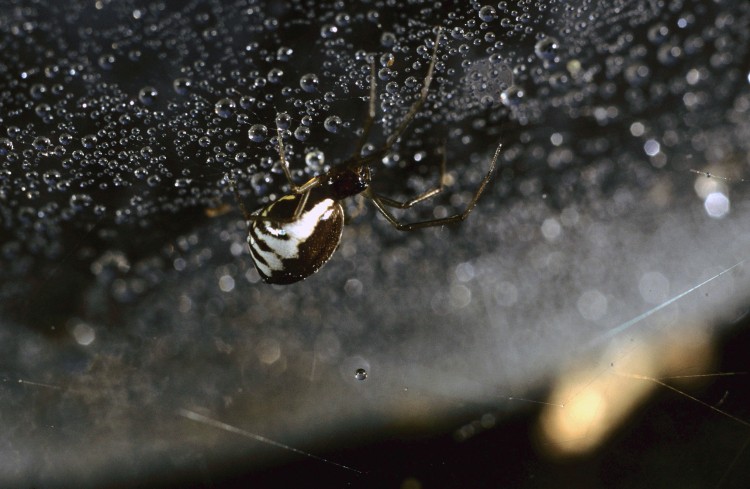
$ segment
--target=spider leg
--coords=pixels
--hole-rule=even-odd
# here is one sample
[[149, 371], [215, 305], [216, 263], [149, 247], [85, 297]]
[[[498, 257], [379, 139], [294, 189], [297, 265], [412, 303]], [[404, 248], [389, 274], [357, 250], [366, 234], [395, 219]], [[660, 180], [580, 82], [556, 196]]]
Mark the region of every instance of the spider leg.
[[250, 219], [252, 215], [246, 208], [239, 192], [236, 181], [232, 178], [228, 181], [231, 187], [237, 204], [240, 209], [241, 210], [246, 221]]
[[374, 120], [376, 113], [376, 70], [374, 56], [370, 63], [370, 90], [368, 111], [363, 126], [363, 133], [358, 142], [352, 155], [352, 158], [357, 158], [361, 156], [361, 151], [368, 139]]
[[282, 223], [294, 222], [300, 217], [305, 207], [309, 197], [311, 189], [321, 184], [320, 177], [313, 177], [302, 185], [298, 185], [294, 182], [284, 153], [281, 129], [277, 127], [278, 149], [282, 167], [292, 189], [292, 193], [301, 196], [292, 216], [286, 219], [272, 218], [263, 214], [254, 214], [249, 212], [245, 206], [240, 194], [235, 180], [231, 178], [230, 182], [236, 201], [242, 212], [246, 222], [253, 221], [270, 221]]
[[496, 162], [502, 147], [501, 143], [497, 148], [491, 161], [489, 169], [487, 173], [476, 190], [472, 199], [462, 213], [457, 214], [448, 217], [421, 221], [410, 223], [404, 223], [399, 221], [387, 207], [407, 208], [413, 205], [437, 194], [442, 187], [442, 177], [441, 180], [441, 187], [433, 189], [420, 195], [411, 201], [401, 202], [386, 198], [372, 192], [368, 189], [364, 195], [370, 199], [382, 215], [397, 229], [403, 231], [410, 231], [422, 228], [440, 226], [456, 223], [465, 220], [474, 208], [490, 180], [495, 170]]
[[246, 222], [257, 222], [261, 221], [277, 223], [291, 223], [297, 221], [301, 215], [306, 205], [309, 198], [310, 192], [309, 190], [303, 192], [292, 216], [285, 218], [275, 217], [269, 216], [262, 211], [257, 214], [248, 213], [241, 202], [237, 201], [243, 213], [244, 218]]
[[307, 202], [310, 195], [310, 189], [306, 189], [301, 195], [300, 199], [293, 215], [290, 221], [296, 221], [301, 215], [305, 207]]
[[423, 105], [426, 100], [433, 77], [433, 72], [437, 57], [437, 53], [440, 37], [442, 33], [442, 27], [438, 27], [433, 50], [429, 66], [423, 84], [419, 99], [413, 103], [407, 113], [394, 131], [387, 139], [380, 151], [384, 153], [390, 149], [406, 129]]
[[294, 193], [299, 193], [298, 189], [299, 189], [298, 185], [294, 181], [292, 177], [288, 162], [285, 157], [284, 146], [283, 148], [282, 130], [277, 125], [277, 148], [280, 158], [282, 168], [289, 183]]
[[426, 191], [407, 201], [403, 202], [378, 194], [377, 197], [380, 201], [380, 203], [386, 206], [401, 209], [407, 209], [423, 201], [433, 197], [444, 190], [446, 183], [445, 175], [446, 173], [446, 154], [445, 141], [441, 148], [442, 157], [441, 158], [439, 182], [438, 186]]
[[282, 132], [281, 128], [277, 127], [277, 147], [279, 154], [282, 168], [289, 183], [293, 194], [302, 194], [321, 184], [319, 177], [314, 177], [301, 185], [297, 185], [294, 181], [292, 177], [288, 162], [285, 156], [285, 152], [283, 146]]

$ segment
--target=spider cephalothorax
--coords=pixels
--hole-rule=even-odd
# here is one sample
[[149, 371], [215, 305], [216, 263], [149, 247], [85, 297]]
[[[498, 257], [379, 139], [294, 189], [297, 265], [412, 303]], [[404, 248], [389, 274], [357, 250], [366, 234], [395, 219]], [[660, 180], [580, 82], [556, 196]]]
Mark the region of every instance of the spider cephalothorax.
[[321, 185], [335, 200], [340, 200], [357, 195], [368, 189], [370, 182], [370, 174], [369, 167], [361, 166], [352, 168], [347, 166], [339, 168], [335, 168], [321, 178]]

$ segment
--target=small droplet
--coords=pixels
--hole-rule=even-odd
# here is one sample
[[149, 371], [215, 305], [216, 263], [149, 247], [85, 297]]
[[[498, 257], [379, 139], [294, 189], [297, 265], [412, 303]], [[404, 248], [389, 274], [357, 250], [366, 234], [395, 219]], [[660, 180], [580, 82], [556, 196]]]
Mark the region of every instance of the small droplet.
[[380, 42], [381, 46], [388, 48], [392, 47], [397, 41], [397, 38], [395, 34], [391, 32], [385, 32], [381, 35]]
[[57, 170], [49, 170], [43, 174], [43, 180], [46, 184], [50, 185], [54, 185], [59, 181], [61, 177], [61, 173]]
[[90, 195], [86, 194], [75, 194], [70, 197], [69, 202], [70, 207], [75, 210], [81, 210], [88, 207], [92, 205], [93, 199]]
[[295, 129], [294, 134], [295, 138], [299, 141], [305, 141], [310, 135], [310, 128], [306, 126], [300, 126]]
[[484, 22], [491, 22], [497, 18], [497, 14], [495, 9], [492, 5], [487, 5], [482, 7], [479, 11], [479, 15], [480, 19]]
[[278, 128], [285, 130], [289, 128], [291, 121], [291, 116], [285, 112], [281, 112], [276, 117], [276, 124]]
[[98, 140], [96, 135], [90, 134], [86, 135], [81, 138], [81, 143], [84, 148], [91, 149], [95, 147], [97, 143]]
[[33, 147], [37, 150], [42, 151], [46, 150], [50, 147], [51, 143], [50, 139], [46, 137], [42, 136], [35, 138], [32, 143]]
[[0, 138], [0, 156], [4, 156], [8, 154], [8, 152], [12, 151], [13, 149], [13, 144], [11, 140], [7, 138]]
[[268, 73], [266, 78], [268, 82], [276, 84], [281, 82], [281, 80], [284, 74], [283, 70], [282, 70], [278, 68], [272, 68]]
[[325, 154], [321, 151], [316, 149], [307, 153], [305, 156], [305, 164], [309, 167], [314, 171], [320, 171], [325, 161]]
[[248, 135], [251, 141], [258, 143], [264, 141], [268, 134], [268, 130], [266, 126], [261, 124], [252, 125], [248, 131]]
[[149, 105], [153, 104], [159, 92], [153, 87], [148, 86], [143, 88], [139, 92], [139, 96], [138, 94], [139, 101], [145, 105]]
[[547, 37], [536, 43], [535, 48], [535, 53], [537, 57], [545, 61], [556, 61], [560, 48], [559, 43], [556, 38], [552, 37]]
[[304, 75], [300, 78], [300, 86], [305, 92], [312, 93], [316, 91], [319, 84], [319, 80], [317, 75], [313, 73], [309, 73]]
[[355, 379], [361, 381], [365, 380], [366, 379], [368, 374], [366, 370], [362, 368], [358, 368], [355, 372]]
[[225, 118], [229, 118], [237, 106], [233, 99], [225, 98], [218, 101], [215, 105], [214, 110], [216, 114], [220, 117]]
[[321, 37], [326, 38], [331, 38], [335, 36], [338, 31], [338, 27], [334, 25], [328, 24], [322, 26], [320, 31]]
[[329, 132], [333, 133], [337, 133], [340, 127], [341, 127], [342, 121], [340, 117], [334, 115], [327, 117], [324, 121], [324, 128]]
[[281, 46], [277, 51], [277, 60], [282, 61], [288, 61], [290, 57], [291, 57], [293, 53], [293, 49], [291, 47], [287, 47]]
[[105, 54], [99, 57], [98, 62], [99, 67], [105, 70], [110, 70], [115, 63], [116, 59], [113, 54]]
[[504, 92], [500, 94], [500, 101], [507, 107], [514, 107], [520, 105], [525, 95], [523, 90], [524, 89], [516, 85], [513, 85]]
[[173, 88], [177, 94], [182, 95], [187, 94], [192, 86], [192, 81], [187, 78], [182, 77], [180, 78], [176, 78], [173, 82]]

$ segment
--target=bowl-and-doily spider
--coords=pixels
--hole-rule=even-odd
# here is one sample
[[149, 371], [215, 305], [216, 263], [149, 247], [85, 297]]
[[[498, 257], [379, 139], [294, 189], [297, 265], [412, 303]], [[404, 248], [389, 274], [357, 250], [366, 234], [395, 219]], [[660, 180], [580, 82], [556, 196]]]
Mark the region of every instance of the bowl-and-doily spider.
[[359, 194], [372, 201], [379, 212], [398, 230], [407, 231], [459, 222], [464, 220], [474, 208], [492, 176], [501, 146], [497, 148], [491, 160], [489, 169], [463, 212], [447, 217], [408, 223], [400, 222], [388, 208], [407, 209], [436, 195], [444, 189], [446, 156], [443, 148], [439, 185], [405, 202], [398, 201], [375, 193], [370, 187], [372, 165], [383, 159], [405, 131], [425, 102], [433, 76], [441, 32], [438, 27], [430, 62], [420, 95], [382, 146], [366, 155], [360, 154], [369, 136], [375, 117], [376, 94], [375, 63], [371, 60], [369, 106], [362, 134], [351, 157], [342, 163], [300, 185], [294, 182], [284, 152], [281, 128], [277, 128], [277, 144], [282, 168], [291, 188], [289, 193], [251, 213], [245, 208], [236, 185], [232, 182], [235, 197], [246, 221], [248, 232], [248, 242], [252, 258], [261, 277], [265, 282], [275, 284], [289, 284], [302, 280], [316, 272], [330, 259], [341, 239], [345, 214], [339, 201]]

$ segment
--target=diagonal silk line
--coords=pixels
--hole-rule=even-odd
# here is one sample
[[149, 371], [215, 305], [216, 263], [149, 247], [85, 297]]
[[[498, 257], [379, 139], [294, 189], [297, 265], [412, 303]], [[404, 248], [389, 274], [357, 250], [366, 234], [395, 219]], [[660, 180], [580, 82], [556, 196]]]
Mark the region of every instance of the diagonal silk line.
[[178, 409], [177, 414], [188, 419], [219, 429], [236, 434], [270, 445], [283, 449], [326, 463], [363, 475], [363, 472], [353, 468], [312, 454], [260, 435], [255, 434], [228, 424], [186, 409]]
[[703, 286], [718, 278], [745, 263], [745, 258], [739, 262], [702, 282], [655, 307], [618, 326], [611, 329], [605, 333], [599, 336], [590, 342], [589, 346], [594, 346], [623, 332], [652, 315], [661, 310]]

